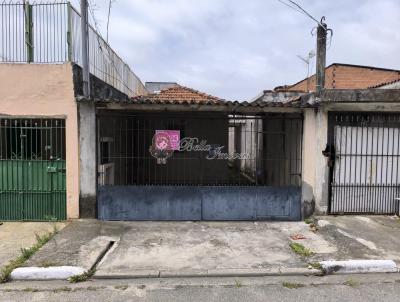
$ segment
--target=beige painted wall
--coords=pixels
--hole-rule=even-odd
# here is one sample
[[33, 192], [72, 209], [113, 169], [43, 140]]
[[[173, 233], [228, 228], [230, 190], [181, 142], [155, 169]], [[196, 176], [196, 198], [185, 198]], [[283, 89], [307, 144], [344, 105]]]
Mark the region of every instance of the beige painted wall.
[[68, 63], [65, 64], [53, 64], [49, 65], [41, 64], [0, 64], [0, 115], [4, 115], [47, 117], [61, 117], [66, 119], [66, 165], [67, 173], [66, 177], [67, 193], [67, 218], [79, 218], [79, 171], [78, 138], [77, 108], [74, 96], [72, 66]]
[[316, 114], [314, 109], [305, 109], [304, 112], [303, 130], [303, 134], [302, 171], [302, 203], [315, 201], [314, 191], [315, 183], [315, 171], [316, 162], [315, 157], [317, 145], [316, 134]]

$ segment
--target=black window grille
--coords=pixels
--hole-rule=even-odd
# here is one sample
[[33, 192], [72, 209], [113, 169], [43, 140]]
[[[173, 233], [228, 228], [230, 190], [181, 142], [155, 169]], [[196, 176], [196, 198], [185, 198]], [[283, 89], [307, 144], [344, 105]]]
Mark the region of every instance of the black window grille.
[[[248, 186], [301, 186], [302, 133], [302, 116], [298, 114], [229, 115], [222, 113], [205, 112], [201, 113], [117, 113], [109, 111], [102, 111], [99, 116], [99, 159], [99, 185], [155, 185]], [[161, 132], [176, 134], [178, 130], [180, 141], [179, 149], [173, 146], [174, 141], [169, 142], [172, 146], [163, 151], [154, 147], [154, 137], [156, 133]], [[107, 151], [102, 143], [106, 138], [110, 142]]]

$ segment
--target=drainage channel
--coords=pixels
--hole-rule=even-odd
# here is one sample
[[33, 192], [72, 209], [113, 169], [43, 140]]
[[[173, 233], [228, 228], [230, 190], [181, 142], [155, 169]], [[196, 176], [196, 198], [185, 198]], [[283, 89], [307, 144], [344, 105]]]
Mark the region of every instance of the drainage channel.
[[117, 241], [109, 241], [109, 243], [107, 245], [99, 255], [93, 264], [90, 269], [90, 271], [94, 271], [97, 267], [97, 265], [101, 262], [108, 252], [109, 252], [116, 242]]

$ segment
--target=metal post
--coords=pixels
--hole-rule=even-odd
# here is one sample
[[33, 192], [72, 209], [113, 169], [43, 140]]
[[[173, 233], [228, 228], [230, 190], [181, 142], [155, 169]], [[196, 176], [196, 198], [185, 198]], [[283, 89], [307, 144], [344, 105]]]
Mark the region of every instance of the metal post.
[[33, 62], [34, 58], [33, 43], [33, 29], [32, 8], [32, 4], [31, 6], [27, 0], [24, 7], [25, 11], [25, 41], [27, 49], [27, 61], [28, 63]]
[[316, 75], [316, 93], [318, 98], [324, 88], [325, 82], [325, 77], [326, 55], [326, 49], [327, 25], [323, 22], [325, 18], [323, 17], [320, 22], [317, 29], [317, 42]]
[[72, 62], [73, 58], [72, 57], [72, 9], [71, 4], [69, 1], [67, 4], [67, 27], [67, 50], [68, 52], [67, 51], [68, 58], [67, 56], [68, 61]]
[[88, 5], [87, 0], [81, 0], [81, 21], [82, 43], [82, 83], [83, 95], [86, 97], [90, 97], [89, 73], [89, 63], [88, 40]]

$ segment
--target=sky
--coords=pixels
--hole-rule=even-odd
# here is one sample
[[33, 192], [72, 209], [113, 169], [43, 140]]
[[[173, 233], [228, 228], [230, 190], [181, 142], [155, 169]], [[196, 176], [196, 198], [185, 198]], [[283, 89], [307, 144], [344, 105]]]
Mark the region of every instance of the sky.
[[[307, 74], [307, 66], [298, 56], [307, 57], [309, 52], [316, 49], [316, 37], [311, 34], [316, 23], [309, 18], [275, 0], [113, 0], [110, 19], [109, 34], [109, 43], [143, 81], [172, 81], [229, 100], [248, 101], [263, 91], [281, 85], [292, 84], [305, 78]], [[327, 53], [327, 65], [334, 63], [343, 63], [400, 69], [400, 0], [297, 0], [297, 3], [318, 19], [325, 15], [328, 26], [334, 31]], [[90, 0], [92, 11], [96, 19], [100, 31], [105, 37], [109, 0]], [[315, 57], [310, 64], [313, 73], [315, 69]], [[79, 0], [72, 0], [73, 5], [79, 9]]]

